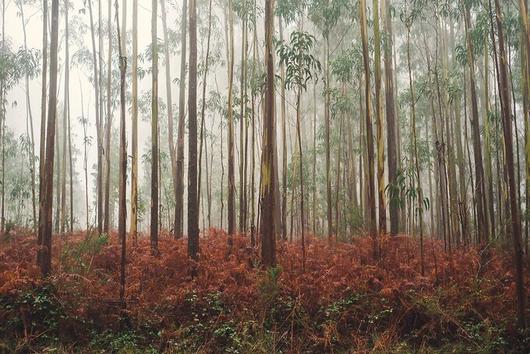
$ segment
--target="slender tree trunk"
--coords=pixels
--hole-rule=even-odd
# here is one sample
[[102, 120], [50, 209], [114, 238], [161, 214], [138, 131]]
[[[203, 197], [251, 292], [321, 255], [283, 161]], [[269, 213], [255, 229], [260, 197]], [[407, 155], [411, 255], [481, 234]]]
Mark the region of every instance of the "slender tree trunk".
[[[29, 162], [30, 175], [31, 181], [32, 203], [33, 229], [37, 231], [38, 227], [37, 213], [36, 209], [35, 172], [35, 146], [33, 122], [33, 118], [30, 94], [29, 89], [29, 76], [26, 72], [25, 79], [26, 101], [27, 116], [29, 121], [29, 132], [30, 146], [28, 150], [28, 154], [30, 155]], [[24, 48], [25, 52], [28, 50], [27, 43], [26, 20], [25, 21], [23, 2], [19, 1], [18, 5], [20, 10], [23, 34]]]
[[326, 50], [326, 68], [325, 73], [326, 77], [325, 84], [325, 137], [326, 159], [326, 182], [327, 208], [328, 230], [328, 241], [331, 242], [331, 239], [334, 232], [333, 225], [332, 216], [331, 185], [330, 170], [331, 166], [330, 147], [330, 131], [331, 127], [330, 116], [330, 77], [329, 73], [330, 59], [329, 36], [327, 34], [325, 38]]
[[375, 199], [374, 176], [374, 153], [372, 128], [371, 105], [369, 56], [368, 47], [367, 29], [366, 6], [366, 0], [360, 0], [360, 9], [361, 32], [363, 51], [363, 57], [365, 80], [365, 109], [367, 153], [367, 186], [369, 214], [369, 227], [370, 235], [373, 239], [374, 245], [374, 257], [378, 257], [378, 249], [377, 232]]
[[[281, 207], [281, 238], [286, 241], [287, 223], [287, 173], [288, 166], [287, 161], [287, 149], [286, 126], [286, 108], [285, 101], [286, 103], [285, 76], [285, 65], [282, 60], [280, 64], [280, 75], [281, 81], [280, 96], [280, 116], [282, 128], [281, 127], [282, 143], [282, 193], [281, 200], [282, 198]], [[282, 43], [284, 39], [283, 32], [283, 25], [281, 17], [278, 17], [280, 41]]]
[[174, 197], [176, 200], [176, 186], [177, 182], [176, 169], [176, 153], [174, 141], [174, 125], [173, 108], [171, 86], [171, 64], [169, 48], [169, 42], [167, 25], [166, 4], [166, 0], [160, 0], [164, 41], [164, 61], [165, 73], [166, 93], [168, 136], [168, 147], [170, 158]]
[[[229, 0], [229, 51], [228, 74], [228, 108], [227, 106], [228, 114], [228, 146], [228, 235], [231, 237], [235, 232], [235, 194], [234, 147], [234, 139], [233, 104], [233, 93], [234, 59], [234, 32], [233, 5], [232, 0]], [[229, 239], [229, 243], [231, 246], [231, 238]]]
[[274, 65], [273, 46], [272, 39], [274, 31], [273, 25], [274, 7], [274, 0], [265, 0], [265, 19], [264, 23], [265, 31], [265, 55], [266, 77], [263, 128], [262, 157], [260, 196], [261, 202], [261, 219], [260, 230], [262, 246], [261, 248], [262, 262], [265, 267], [272, 267], [276, 265], [276, 250], [275, 239], [277, 230], [276, 229], [274, 214], [276, 206], [274, 193], [276, 188], [275, 169], [274, 158], [276, 139], [275, 140], [276, 128], [275, 120], [274, 83]]
[[[387, 126], [387, 138], [388, 170], [389, 184], [396, 184], [397, 168], [398, 163], [397, 158], [396, 123], [396, 116], [394, 100], [394, 88], [392, 60], [392, 44], [388, 42], [384, 44], [384, 62], [385, 84], [385, 102]], [[399, 207], [398, 203], [390, 198], [389, 203], [390, 229], [390, 235], [395, 236], [399, 231]], [[384, 17], [384, 30], [388, 38], [392, 38], [392, 22], [390, 8], [388, 4], [388, 0], [382, 0], [382, 9]]]
[[486, 193], [484, 183], [484, 170], [480, 137], [479, 116], [478, 111], [476, 87], [473, 47], [470, 31], [471, 29], [469, 9], [465, 4], [465, 24], [468, 61], [470, 76], [471, 101], [472, 107], [472, 134], [475, 165], [476, 191], [477, 215], [478, 239], [482, 242], [487, 242], [489, 239], [489, 234], [487, 222], [487, 212], [485, 208], [486, 204], [485, 201]]
[[57, 78], [58, 56], [58, 43], [59, 0], [52, 0], [51, 25], [50, 52], [50, 76], [49, 95], [47, 125], [46, 140], [46, 153], [44, 167], [44, 185], [42, 197], [39, 207], [40, 209], [39, 232], [42, 243], [39, 251], [40, 269], [43, 278], [46, 278], [51, 272], [52, 238], [52, 217], [53, 187], [54, 155], [57, 95]]
[[[118, 3], [116, 0], [116, 22], [118, 45], [120, 69], [120, 125], [119, 132], [120, 136], [119, 179], [119, 201], [118, 232], [121, 245], [120, 280], [120, 298], [123, 308], [125, 308], [125, 285], [126, 247], [126, 195], [127, 173], [127, 160], [126, 137], [126, 99], [125, 95], [126, 85], [126, 75], [127, 59], [123, 52], [121, 37], [118, 13]], [[126, 0], [123, 0], [123, 6], [126, 7]], [[125, 33], [125, 23], [124, 28]]]
[[133, 31], [132, 38], [132, 92], [131, 109], [132, 129], [131, 136], [132, 134], [131, 169], [131, 209], [130, 232], [135, 246], [137, 244], [138, 222], [138, 0], [133, 0], [133, 8], [132, 27]]
[[196, 0], [190, 0], [189, 19], [190, 52], [189, 55], [189, 69], [188, 113], [189, 127], [189, 142], [188, 184], [188, 256], [194, 260], [198, 260], [199, 244], [199, 214], [197, 188], [197, 93], [197, 19]]
[[386, 233], [386, 215], [385, 192], [384, 169], [384, 142], [382, 110], [381, 79], [381, 44], [379, 24], [379, 0], [373, 0], [373, 15], [374, 37], [374, 42], [375, 78], [375, 101], [377, 136], [377, 170], [378, 192], [379, 226], [379, 231], [382, 235]]
[[151, 147], [151, 209], [150, 232], [151, 251], [154, 255], [158, 254], [158, 229], [159, 219], [158, 221], [159, 208], [158, 167], [159, 152], [158, 143], [158, 55], [157, 32], [157, 0], [152, 0], [151, 36], [152, 58], [152, 85], [151, 116], [151, 138], [152, 142]]
[[[204, 61], [205, 68], [204, 69], [202, 89], [201, 118], [199, 146], [198, 171], [198, 182], [197, 193], [200, 206], [201, 192], [202, 170], [202, 157], [203, 145], [205, 145], [206, 161], [206, 169], [207, 191], [207, 195], [209, 195], [208, 190], [208, 163], [207, 144], [204, 144], [205, 134], [205, 118], [206, 98], [207, 78], [209, 66], [210, 45], [211, 35], [212, 0], [209, 0], [208, 21], [208, 31], [207, 38], [206, 53]], [[208, 201], [208, 220], [210, 220], [210, 203]], [[210, 225], [210, 221], [208, 222]]]
[[61, 185], [61, 208], [60, 231], [63, 235], [66, 230], [66, 169], [67, 147], [68, 130], [69, 98], [69, 33], [68, 12], [69, 4], [68, 0], [64, 0], [65, 12], [64, 10], [65, 18], [65, 62], [64, 91], [63, 114], [63, 132], [62, 159], [61, 174], [62, 178]]
[[409, 83], [409, 90], [411, 95], [410, 99], [411, 107], [411, 122], [414, 150], [414, 154], [417, 189], [417, 204], [420, 240], [421, 275], [425, 274], [424, 256], [423, 235], [423, 195], [420, 174], [420, 169], [417, 144], [416, 121], [415, 100], [411, 66], [410, 51], [410, 24], [407, 28], [407, 63]]
[[112, 15], [111, 11], [112, 7], [112, 0], [108, 0], [108, 40], [107, 84], [107, 107], [106, 117], [107, 115], [106, 124], [106, 139], [105, 150], [106, 162], [104, 208], [104, 232], [108, 234], [109, 233], [111, 220], [110, 219], [110, 185], [111, 163], [111, 143], [112, 121], [112, 89], [111, 85], [112, 81], [112, 32], [111, 19]]
[[178, 238], [182, 236], [183, 228], [183, 206], [184, 184], [184, 144], [185, 122], [185, 115], [186, 61], [187, 18], [187, 0], [183, 0], [182, 4], [181, 27], [181, 51], [180, 66], [179, 89], [179, 117], [177, 143], [177, 175], [176, 198], [175, 214], [174, 237]]
[[[42, 0], [43, 8], [43, 12], [42, 29], [43, 33], [42, 46], [42, 71], [41, 94], [41, 110], [40, 133], [39, 162], [39, 203], [43, 199], [44, 189], [44, 178], [45, 174], [44, 165], [45, 160], [46, 134], [47, 93], [47, 81], [48, 59], [48, 0]], [[42, 243], [42, 234], [39, 229], [37, 242], [40, 247]], [[39, 221], [44, 217], [40, 214], [41, 210], [39, 205]], [[3, 26], [5, 26], [5, 22], [3, 19]], [[89, 0], [89, 7], [92, 2]], [[92, 32], [93, 34], [93, 26], [91, 26]], [[37, 259], [37, 263], [41, 260]]]

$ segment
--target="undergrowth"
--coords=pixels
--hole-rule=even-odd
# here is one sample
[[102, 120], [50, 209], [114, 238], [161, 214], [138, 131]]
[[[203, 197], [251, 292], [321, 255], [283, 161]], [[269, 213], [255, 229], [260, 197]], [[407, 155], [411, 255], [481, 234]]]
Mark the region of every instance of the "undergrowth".
[[141, 239], [137, 247], [129, 247], [127, 254], [127, 307], [124, 312], [118, 299], [119, 281], [119, 244], [115, 235], [99, 237], [80, 235], [55, 236], [53, 255], [54, 275], [45, 282], [41, 281], [34, 257], [36, 253], [35, 238], [29, 235], [4, 240], [0, 245], [0, 352], [26, 352], [37, 351], [107, 353], [314, 353], [383, 352], [402, 353], [425, 352], [439, 353], [456, 352], [468, 353], [525, 352], [530, 346], [528, 334], [518, 332], [515, 326], [514, 282], [510, 257], [499, 250], [490, 252], [487, 262], [483, 263], [478, 251], [472, 248], [453, 252], [451, 258], [437, 242], [426, 242], [426, 276], [420, 276], [417, 240], [402, 236], [381, 241], [381, 258], [372, 259], [372, 241], [365, 237], [354, 238], [350, 243], [330, 243], [313, 238], [308, 240], [306, 271], [302, 271], [300, 244], [278, 244], [278, 267], [265, 270], [258, 268], [258, 252], [250, 247], [245, 236], [235, 237], [232, 252], [228, 254], [227, 237], [221, 230], [211, 230], [201, 241], [201, 254], [196, 278], [190, 278], [185, 241], [163, 237], [160, 241], [160, 257], [151, 257], [148, 240]]

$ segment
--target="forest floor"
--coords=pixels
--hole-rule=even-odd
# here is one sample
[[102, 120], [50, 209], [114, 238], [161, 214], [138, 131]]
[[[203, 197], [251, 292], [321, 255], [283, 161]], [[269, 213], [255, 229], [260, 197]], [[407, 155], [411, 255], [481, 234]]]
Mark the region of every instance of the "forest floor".
[[[160, 256], [151, 256], [149, 240], [143, 237], [136, 246], [128, 247], [126, 310], [122, 308], [119, 298], [120, 247], [116, 235], [99, 237], [77, 234], [54, 237], [53, 274], [46, 282], [41, 281], [35, 259], [37, 249], [35, 235], [21, 232], [4, 237], [0, 242], [0, 352], [53, 352], [190, 353], [224, 353], [425, 352], [516, 352], [524, 353], [530, 346], [528, 334], [520, 333], [515, 326], [515, 288], [510, 254], [491, 246], [483, 251], [473, 248], [454, 250], [451, 255], [443, 251], [443, 244], [428, 241], [425, 245], [425, 276], [420, 275], [419, 241], [405, 236], [381, 239], [381, 254], [377, 261], [373, 258], [372, 240], [367, 237], [354, 237], [351, 243], [332, 243], [314, 238], [308, 240], [306, 270], [302, 269], [302, 251], [299, 243], [278, 243], [278, 267], [265, 271], [260, 268], [258, 253], [249, 246], [249, 240], [242, 236], [235, 237], [232, 252], [228, 253], [227, 236], [221, 231], [212, 229], [201, 240], [201, 254], [196, 278], [189, 277], [190, 262], [186, 258], [186, 240], [173, 240], [166, 233], [159, 241]], [[525, 282], [528, 290], [530, 279], [527, 271]]]

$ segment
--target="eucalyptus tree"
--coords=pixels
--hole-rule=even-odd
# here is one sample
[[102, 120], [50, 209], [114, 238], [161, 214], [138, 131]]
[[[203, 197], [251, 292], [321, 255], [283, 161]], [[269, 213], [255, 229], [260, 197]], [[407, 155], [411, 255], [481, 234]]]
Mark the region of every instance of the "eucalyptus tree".
[[168, 147], [171, 165], [171, 172], [173, 184], [173, 195], [176, 200], [176, 195], [174, 194], [176, 191], [177, 178], [176, 173], [176, 154], [174, 140], [174, 132], [173, 123], [174, 119], [173, 114], [173, 110], [171, 80], [171, 67], [170, 48], [167, 24], [166, 4], [166, 0], [160, 0], [161, 13], [163, 33], [164, 43], [164, 58], [165, 76], [166, 92], [167, 114], [168, 142]]
[[187, 0], [183, 0], [182, 3], [181, 25], [180, 32], [181, 37], [180, 64], [179, 89], [179, 110], [177, 144], [177, 153], [176, 172], [177, 176], [176, 193], [174, 232], [174, 237], [177, 238], [182, 235], [183, 227], [183, 206], [184, 184], [184, 144], [185, 122], [185, 115], [186, 61], [187, 20], [188, 22], [187, 7]]
[[[94, 87], [95, 109], [96, 129], [97, 143], [97, 164], [96, 187], [97, 192], [96, 203], [97, 228], [100, 235], [103, 231], [103, 143], [102, 120], [102, 113], [101, 108], [102, 104], [101, 87], [101, 56], [96, 47], [96, 38], [92, 0], [88, 0], [92, 48], [93, 72], [93, 83]], [[98, 29], [98, 37], [100, 37], [100, 33]]]
[[[287, 172], [288, 168], [287, 155], [287, 149], [288, 145], [287, 138], [286, 114], [285, 71], [285, 63], [280, 60], [280, 77], [282, 84], [280, 90], [280, 110], [282, 145], [282, 179], [281, 202], [281, 236], [284, 241], [287, 237]], [[278, 18], [279, 32], [279, 38], [280, 42], [284, 42], [284, 26], [296, 21], [299, 22], [301, 17], [304, 13], [306, 6], [306, 0], [300, 0], [295, 1], [285, 0], [279, 0], [277, 2], [275, 12]]]
[[188, 256], [194, 260], [198, 260], [199, 244], [199, 204], [197, 192], [197, 171], [198, 167], [197, 146], [197, 7], [196, 0], [190, 0], [189, 17], [189, 38], [190, 42], [189, 63], [188, 111], [189, 129], [189, 149], [188, 154], [189, 158], [188, 169]]
[[406, 2], [404, 11], [401, 15], [402, 21], [404, 22], [407, 32], [406, 36], [407, 56], [407, 66], [409, 86], [411, 122], [411, 132], [413, 143], [416, 186], [417, 205], [420, 240], [420, 257], [421, 261], [420, 265], [421, 269], [421, 274], [424, 275], [425, 271], [423, 235], [423, 204], [424, 202], [420, 170], [420, 165], [418, 149], [418, 139], [416, 125], [416, 100], [412, 76], [411, 61], [411, 52], [410, 37], [411, 29], [417, 13], [413, 3], [410, 9], [408, 0]]
[[374, 178], [374, 152], [372, 126], [372, 110], [370, 82], [370, 74], [367, 29], [366, 4], [366, 0], [360, 0], [359, 4], [359, 8], [361, 28], [361, 34], [363, 53], [364, 76], [365, 88], [365, 125], [366, 133], [367, 155], [367, 191], [369, 214], [369, 229], [370, 235], [374, 240], [374, 256], [378, 256], [378, 249], [376, 217]]
[[273, 20], [274, 16], [274, 0], [265, 0], [265, 18], [264, 22], [265, 42], [265, 62], [266, 72], [264, 106], [262, 150], [261, 165], [261, 184], [260, 188], [261, 210], [260, 230], [261, 240], [261, 254], [264, 267], [272, 267], [276, 265], [276, 243], [275, 239], [277, 230], [276, 220], [274, 214], [276, 206], [276, 202], [274, 194], [276, 189], [275, 168], [274, 159], [276, 139], [275, 109], [274, 94], [275, 89], [274, 80], [274, 63], [273, 42], [274, 24]]
[[[31, 101], [30, 88], [29, 83], [32, 71], [26, 69], [25, 78], [25, 88], [27, 119], [27, 126], [29, 122], [29, 137], [31, 141], [29, 155], [29, 165], [31, 180], [32, 203], [33, 221], [33, 226], [34, 230], [37, 230], [36, 194], [35, 189], [35, 147], [33, 115]], [[27, 32], [26, 27], [27, 23], [24, 11], [24, 3], [22, 0], [18, 0], [17, 4], [20, 12], [23, 35], [23, 47], [25, 52], [28, 52], [27, 37]]]
[[476, 88], [474, 47], [471, 35], [471, 22], [470, 7], [466, 2], [462, 0], [462, 5], [463, 9], [467, 50], [467, 61], [469, 68], [471, 100], [472, 116], [471, 124], [472, 128], [473, 151], [476, 183], [475, 184], [476, 189], [475, 193], [477, 208], [476, 206], [477, 218], [478, 240], [481, 243], [489, 241], [489, 233], [487, 221], [486, 199], [486, 194], [484, 178], [484, 168], [482, 154], [482, 148], [480, 134], [479, 118], [477, 98]]
[[[228, 81], [227, 118], [228, 140], [227, 144], [228, 150], [228, 198], [227, 205], [228, 227], [227, 231], [230, 236], [234, 234], [236, 221], [235, 218], [235, 177], [234, 146], [235, 142], [233, 110], [233, 90], [234, 68], [234, 25], [233, 4], [233, 0], [228, 0], [228, 25], [229, 39], [227, 43], [228, 65]], [[231, 243], [233, 239], [229, 238], [229, 243]]]
[[304, 197], [303, 162], [303, 154], [301, 132], [301, 99], [302, 91], [307, 90], [307, 84], [321, 68], [320, 62], [315, 58], [311, 52], [315, 42], [315, 37], [307, 33], [303, 32], [293, 31], [290, 36], [290, 40], [287, 44], [281, 43], [277, 51], [281, 63], [285, 64], [286, 68], [286, 75], [285, 84], [286, 88], [294, 90], [296, 97], [296, 132], [298, 144], [300, 183], [300, 211], [302, 250], [303, 269], [305, 270], [305, 236]]
[[131, 216], [130, 233], [135, 244], [137, 243], [138, 219], [138, 0], [133, 0], [132, 13], [132, 27], [133, 31], [132, 36], [132, 63], [131, 67], [132, 73], [132, 83], [131, 87], [132, 93], [131, 111], [132, 129], [131, 134], [132, 134], [131, 183]]
[[374, 72], [375, 88], [375, 107], [376, 129], [377, 151], [377, 171], [378, 193], [379, 230], [381, 234], [386, 233], [386, 212], [385, 197], [384, 166], [384, 141], [382, 113], [381, 76], [381, 36], [379, 22], [379, 0], [373, 0], [372, 8], [373, 14], [374, 48], [374, 60], [375, 68]]
[[[384, 31], [383, 51], [384, 61], [385, 91], [385, 104], [387, 128], [387, 151], [388, 175], [389, 185], [396, 184], [398, 162], [397, 151], [398, 146], [397, 139], [397, 129], [399, 129], [399, 124], [396, 124], [396, 114], [394, 98], [394, 87], [395, 83], [393, 77], [393, 59], [392, 54], [393, 38], [392, 25], [391, 8], [388, 0], [382, 0], [381, 6], [382, 10]], [[399, 228], [399, 219], [398, 204], [390, 197], [389, 202], [390, 235], [397, 235]]]
[[[514, 160], [513, 137], [511, 117], [511, 105], [509, 95], [510, 86], [508, 79], [508, 68], [503, 25], [503, 14], [499, 0], [495, 0], [495, 19], [498, 41], [498, 48], [494, 42], [494, 56], [498, 75], [497, 80], [498, 89], [500, 97], [504, 143], [506, 163], [505, 167], [508, 181], [511, 235], [513, 240], [516, 290], [517, 302], [517, 320], [519, 328], [523, 331], [526, 327], [525, 305], [526, 299], [526, 292], [524, 282], [524, 266], [523, 261], [521, 224], [519, 213], [519, 207], [517, 199], [517, 190], [514, 166]], [[490, 17], [493, 11], [491, 1], [489, 0], [489, 5]]]
[[52, 231], [53, 174], [55, 143], [55, 134], [57, 99], [57, 78], [58, 56], [58, 43], [59, 0], [52, 0], [51, 23], [50, 54], [50, 69], [49, 94], [46, 141], [46, 151], [44, 167], [45, 172], [42, 199], [40, 200], [39, 225], [40, 242], [38, 259], [40, 263], [41, 276], [46, 277], [50, 274], [51, 270]]
[[325, 140], [326, 168], [326, 183], [327, 209], [328, 237], [330, 240], [334, 232], [333, 223], [331, 179], [330, 175], [331, 169], [330, 146], [330, 131], [331, 127], [330, 112], [330, 89], [331, 85], [330, 76], [330, 35], [340, 16], [346, 10], [349, 5], [349, 1], [345, 0], [314, 0], [309, 3], [308, 9], [311, 20], [321, 32], [325, 42], [324, 88], [325, 108], [324, 114], [325, 124], [325, 131], [324, 136]]
[[[118, 0], [115, 4], [116, 15], [115, 13], [117, 35], [118, 52], [119, 58], [120, 80], [120, 109], [119, 144], [120, 148], [119, 157], [119, 201], [118, 208], [119, 212], [118, 229], [118, 234], [121, 246], [120, 277], [120, 300], [124, 309], [125, 307], [125, 286], [126, 244], [126, 194], [127, 172], [126, 126], [126, 97], [125, 99], [127, 58], [124, 54], [122, 45], [126, 43], [121, 40], [120, 26], [118, 12]], [[127, 1], [124, 0], [124, 8]]]
[[157, 27], [157, 0], [152, 0], [151, 36], [152, 68], [151, 110], [151, 199], [150, 232], [151, 251], [154, 255], [158, 254], [158, 240], [159, 222], [158, 218], [159, 210], [159, 184], [158, 176], [159, 170], [158, 123], [158, 50]]
[[66, 230], [66, 166], [68, 131], [68, 124], [70, 111], [69, 96], [70, 72], [70, 64], [69, 43], [70, 39], [69, 30], [69, 0], [64, 0], [64, 7], [65, 33], [64, 35], [65, 41], [64, 74], [64, 88], [63, 111], [62, 129], [63, 127], [62, 145], [61, 179], [60, 184], [62, 189], [57, 191], [59, 194], [61, 199], [60, 206], [60, 231], [63, 235]]

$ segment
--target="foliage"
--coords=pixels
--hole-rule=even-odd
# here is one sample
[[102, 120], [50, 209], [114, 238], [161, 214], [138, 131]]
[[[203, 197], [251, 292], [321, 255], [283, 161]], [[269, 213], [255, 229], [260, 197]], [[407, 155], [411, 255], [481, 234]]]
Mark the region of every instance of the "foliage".
[[321, 71], [321, 63], [310, 53], [315, 42], [315, 37], [305, 32], [293, 31], [290, 36], [290, 41], [288, 44], [282, 43], [278, 45], [277, 52], [280, 58], [280, 64], [285, 64], [286, 68], [285, 87], [289, 89], [297, 89], [306, 90], [308, 81], [312, 79], [315, 74]]
[[[8, 350], [43, 351], [73, 344], [90, 352], [112, 351], [117, 353], [164, 352], [223, 352], [240, 353], [360, 351], [388, 352], [437, 350], [443, 352], [459, 351], [486, 352], [524, 352], [524, 337], [515, 331], [514, 279], [510, 267], [510, 256], [499, 251], [490, 250], [485, 264], [479, 250], [473, 248], [453, 250], [452, 258], [443, 251], [443, 244], [426, 241], [426, 277], [419, 274], [419, 246], [417, 240], [402, 236], [381, 239], [381, 258], [376, 262], [372, 257], [370, 237], [357, 237], [346, 243], [331, 244], [312, 238], [308, 239], [306, 272], [302, 272], [300, 247], [295, 243], [279, 244], [279, 267], [266, 270], [255, 268], [255, 251], [249, 247], [247, 237], [234, 237], [234, 245], [228, 258], [227, 235], [221, 230], [211, 229], [201, 243], [201, 257], [196, 278], [190, 278], [185, 242], [166, 236], [160, 240], [161, 257], [153, 258], [149, 253], [149, 239], [141, 238], [138, 247], [128, 249], [127, 284], [127, 311], [122, 313], [117, 300], [119, 284], [119, 244], [116, 235], [110, 235], [107, 242], [88, 238], [81, 234], [57, 239], [54, 254], [55, 275], [46, 282], [40, 280], [34, 257], [36, 248], [34, 236], [23, 236], [3, 241], [0, 250], [0, 340]], [[59, 260], [67, 253], [92, 266], [82, 276]]]

